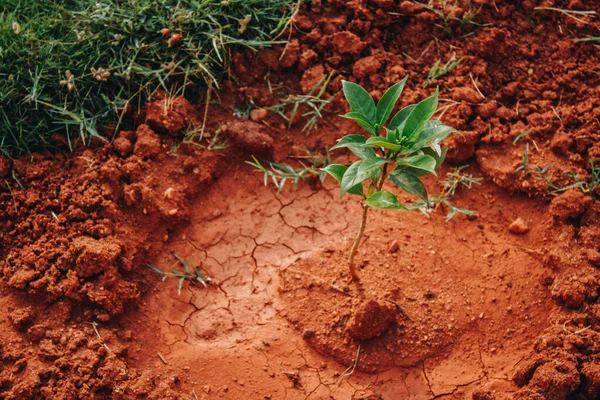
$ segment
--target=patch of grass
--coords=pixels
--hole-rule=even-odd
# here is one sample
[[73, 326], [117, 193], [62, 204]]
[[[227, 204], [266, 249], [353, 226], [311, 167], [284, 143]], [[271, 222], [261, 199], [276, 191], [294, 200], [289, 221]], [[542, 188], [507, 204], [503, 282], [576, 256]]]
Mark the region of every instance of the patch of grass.
[[46, 0], [3, 0], [0, 9], [0, 154], [17, 155], [31, 150], [41, 144], [49, 145], [53, 134], [66, 135], [69, 145], [74, 138], [88, 144], [92, 137], [103, 137], [100, 124], [111, 122], [120, 123], [127, 109], [142, 104], [157, 88], [181, 87], [183, 95], [208, 88], [218, 89], [220, 75], [227, 70], [230, 51], [235, 47], [258, 48], [284, 42], [275, 39], [287, 25], [300, 4], [298, 0], [99, 0], [73, 0], [66, 2]]

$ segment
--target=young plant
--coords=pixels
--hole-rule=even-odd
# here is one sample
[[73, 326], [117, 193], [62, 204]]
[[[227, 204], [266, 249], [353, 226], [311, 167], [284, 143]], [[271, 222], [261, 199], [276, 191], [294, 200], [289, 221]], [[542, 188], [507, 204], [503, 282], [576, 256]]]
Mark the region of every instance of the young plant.
[[354, 280], [358, 279], [354, 263], [354, 259], [366, 226], [369, 207], [385, 209], [407, 210], [393, 193], [382, 188], [387, 179], [400, 189], [419, 198], [429, 207], [431, 206], [426, 188], [420, 178], [435, 171], [441, 164], [445, 156], [445, 149], [440, 148], [440, 143], [455, 130], [436, 120], [430, 120], [437, 108], [438, 102], [438, 90], [430, 97], [417, 104], [410, 105], [397, 112], [391, 120], [387, 123], [408, 79], [407, 75], [402, 81], [389, 88], [381, 98], [377, 105], [366, 90], [354, 83], [343, 81], [343, 91], [352, 111], [343, 116], [357, 122], [369, 136], [354, 134], [344, 136], [332, 149], [347, 148], [360, 158], [349, 167], [338, 164], [330, 165], [323, 169], [341, 183], [341, 196], [347, 193], [363, 197], [362, 217], [359, 232], [350, 251], [349, 264], [350, 277]]
[[305, 148], [307, 155], [295, 158], [303, 158], [310, 161], [310, 166], [299, 160], [301, 167], [295, 168], [287, 164], [279, 163], [272, 161], [266, 161], [268, 167], [264, 166], [252, 155], [253, 161], [246, 161], [246, 163], [255, 167], [256, 172], [262, 172], [264, 184], [266, 187], [270, 178], [277, 189], [278, 194], [284, 187], [286, 182], [292, 181], [294, 190], [300, 181], [317, 178], [321, 182], [323, 182], [327, 174], [321, 167], [331, 164], [331, 160], [328, 152], [323, 156], [311, 153], [307, 148]]
[[456, 59], [455, 53], [443, 66], [440, 66], [441, 62], [441, 59], [438, 59], [431, 68], [428, 74], [427, 79], [423, 82], [422, 87], [426, 87], [434, 80], [446, 74], [456, 67], [462, 62], [464, 58]]
[[[176, 263], [171, 266], [171, 271], [166, 271], [148, 263], [147, 266], [156, 273], [163, 276], [162, 280], [163, 282], [169, 277], [174, 277], [178, 278], [178, 295], [180, 295], [182, 290], [184, 281], [188, 280], [191, 282], [198, 282], [205, 287], [211, 282], [211, 278], [204, 276], [197, 267], [196, 268], [190, 260], [186, 261], [175, 253], [171, 253], [177, 259]], [[181, 264], [184, 269], [184, 273], [174, 268], [177, 264]]]

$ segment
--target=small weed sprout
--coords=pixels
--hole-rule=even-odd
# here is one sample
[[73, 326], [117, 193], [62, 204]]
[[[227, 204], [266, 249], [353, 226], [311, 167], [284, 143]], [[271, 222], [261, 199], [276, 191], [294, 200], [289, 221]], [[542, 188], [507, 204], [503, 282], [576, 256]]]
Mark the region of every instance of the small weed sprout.
[[[186, 261], [176, 254], [172, 253], [177, 261], [170, 267], [170, 271], [165, 271], [151, 264], [147, 263], [147, 266], [154, 272], [163, 276], [162, 280], [163, 282], [169, 277], [174, 277], [178, 278], [178, 295], [180, 295], [182, 290], [183, 284], [185, 280], [189, 280], [191, 282], [198, 282], [205, 287], [211, 282], [211, 278], [204, 276], [197, 267], [196, 268], [190, 260]], [[179, 264], [183, 265], [184, 272], [179, 271], [174, 267]]]
[[529, 161], [529, 143], [526, 143], [525, 151], [523, 153], [521, 158], [522, 158], [521, 164], [516, 168], [516, 172], [522, 172], [523, 175], [526, 175], [528, 173]]
[[[328, 99], [324, 99], [323, 96], [333, 75], [322, 78], [306, 95], [290, 95], [285, 98], [278, 104], [266, 109], [279, 115], [288, 122], [288, 129], [290, 129], [299, 111], [300, 106], [305, 105], [310, 109], [301, 115], [304, 117], [310, 117], [303, 127], [302, 132], [308, 133], [318, 127], [318, 121], [322, 116], [323, 109], [330, 104], [335, 95]], [[289, 118], [284, 112], [291, 106], [293, 106]]]
[[461, 187], [471, 189], [475, 184], [479, 185], [483, 178], [480, 177], [476, 178], [471, 174], [463, 173], [462, 171], [469, 166], [467, 165], [455, 168], [452, 172], [447, 173], [447, 178], [444, 182], [444, 188], [442, 194], [432, 196], [433, 202], [436, 203], [436, 208], [442, 204], [449, 209], [446, 215], [446, 221], [448, 221], [459, 213], [469, 216], [475, 216], [478, 214], [471, 210], [457, 207], [449, 201], [454, 198], [457, 190]]
[[293, 181], [294, 189], [299, 182], [311, 178], [318, 178], [321, 183], [328, 174], [321, 168], [332, 163], [328, 151], [324, 157], [318, 154], [314, 154], [305, 148], [307, 156], [301, 157], [310, 161], [310, 166], [299, 160], [301, 167], [295, 168], [286, 164], [267, 161], [268, 166], [264, 166], [252, 155], [253, 161], [246, 161], [246, 163], [255, 167], [256, 171], [263, 173], [264, 186], [267, 186], [270, 179], [277, 189], [278, 194], [283, 189], [287, 181]]
[[440, 143], [455, 130], [436, 120], [430, 120], [438, 106], [438, 88], [434, 95], [416, 104], [410, 105], [402, 109], [387, 123], [408, 79], [407, 75], [402, 81], [389, 88], [381, 98], [377, 105], [367, 91], [360, 86], [343, 80], [343, 91], [352, 111], [342, 117], [354, 120], [370, 137], [357, 134], [351, 134], [344, 137], [331, 149], [347, 148], [360, 158], [349, 167], [338, 164], [332, 164], [323, 169], [341, 184], [341, 196], [347, 193], [363, 197], [362, 217], [359, 232], [350, 251], [349, 268], [351, 279], [359, 279], [354, 264], [354, 259], [365, 230], [369, 208], [408, 210], [391, 191], [383, 190], [384, 181], [389, 180], [401, 190], [417, 197], [430, 209], [432, 204], [421, 177], [433, 173], [442, 164], [446, 151], [440, 147]]
[[598, 187], [600, 186], [600, 165], [596, 165], [596, 161], [594, 159], [590, 159], [589, 163], [590, 165], [590, 171], [591, 175], [589, 180], [587, 181], [581, 179], [578, 173], [570, 173], [563, 175], [566, 177], [572, 179], [574, 183], [556, 190], [555, 193], [560, 193], [568, 190], [574, 188], [580, 189], [583, 193], [593, 195]]
[[426, 87], [434, 80], [446, 74], [459, 65], [463, 60], [463, 58], [457, 59], [454, 53], [451, 58], [442, 66], [440, 66], [441, 62], [441, 58], [437, 60], [432, 67], [429, 72], [427, 78], [423, 83], [422, 87]]
[[441, 20], [443, 24], [436, 24], [436, 26], [440, 27], [449, 35], [453, 34], [451, 24], [454, 20], [459, 23], [461, 27], [465, 25], [484, 26], [488, 26], [492, 24], [482, 24], [474, 21], [475, 17], [481, 12], [483, 5], [478, 8], [474, 7], [471, 0], [468, 0], [468, 9], [460, 18], [453, 15], [458, 7], [458, 0], [456, 0], [452, 3], [448, 0], [438, 0], [439, 6], [437, 7], [433, 6], [433, 1], [429, 1], [427, 4], [417, 1], [413, 1], [413, 3], [417, 4], [437, 15]]

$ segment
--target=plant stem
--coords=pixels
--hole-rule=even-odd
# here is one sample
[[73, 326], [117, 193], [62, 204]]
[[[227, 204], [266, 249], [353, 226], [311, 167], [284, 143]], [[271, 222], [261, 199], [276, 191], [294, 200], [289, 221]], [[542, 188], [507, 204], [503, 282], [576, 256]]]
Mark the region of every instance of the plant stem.
[[[366, 226], [368, 211], [369, 207], [367, 204], [363, 204], [363, 208], [361, 224], [357, 238], [355, 240], [351, 249], [349, 261], [349, 268], [351, 280], [354, 281], [359, 280], [359, 278], [355, 267], [354, 260], [356, 254], [360, 243], [362, 239]], [[385, 180], [387, 176], [387, 165], [388, 164], [384, 165], [381, 178], [377, 185], [377, 190], [380, 191], [383, 186]]]
[[366, 225], [367, 217], [369, 208], [367, 204], [363, 204], [363, 208], [361, 224], [359, 232], [357, 237], [351, 249], [349, 261], [349, 267], [351, 279], [354, 281], [359, 279], [354, 263], [354, 259], [364, 232]]

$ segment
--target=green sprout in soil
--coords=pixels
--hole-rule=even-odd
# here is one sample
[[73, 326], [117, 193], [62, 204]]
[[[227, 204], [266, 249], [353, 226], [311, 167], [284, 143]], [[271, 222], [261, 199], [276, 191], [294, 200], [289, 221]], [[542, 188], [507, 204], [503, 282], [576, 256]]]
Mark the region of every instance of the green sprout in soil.
[[[281, 100], [277, 105], [267, 108], [267, 110], [274, 112], [280, 116], [288, 122], [288, 128], [289, 130], [298, 114], [300, 107], [304, 106], [309, 110], [301, 115], [308, 118], [301, 132], [309, 132], [318, 127], [317, 123], [322, 116], [323, 109], [330, 104], [335, 96], [328, 99], [323, 98], [332, 76], [331, 74], [321, 79], [306, 95], [290, 95]], [[288, 118], [286, 112], [291, 106], [291, 112]]]
[[565, 174], [564, 176], [574, 181], [572, 184], [562, 187], [555, 191], [556, 193], [560, 193], [568, 190], [574, 188], [580, 189], [583, 193], [588, 194], [594, 194], [596, 190], [600, 185], [600, 165], [596, 165], [596, 161], [593, 159], [589, 160], [591, 177], [587, 180], [581, 179], [578, 173], [573, 173], [575, 172]]
[[359, 196], [363, 198], [362, 216], [359, 232], [350, 251], [349, 268], [351, 279], [359, 279], [354, 264], [354, 259], [365, 230], [369, 207], [392, 210], [408, 210], [392, 192], [382, 189], [387, 179], [401, 190], [417, 197], [429, 208], [433, 206], [421, 177], [430, 174], [436, 174], [435, 170], [442, 164], [446, 151], [440, 147], [440, 143], [455, 130], [436, 120], [430, 120], [438, 106], [438, 90], [430, 97], [417, 104], [412, 104], [398, 111], [388, 123], [389, 118], [402, 92], [408, 76], [401, 81], [389, 88], [381, 98], [377, 105], [367, 91], [360, 86], [351, 82], [343, 81], [344, 94], [352, 110], [342, 117], [354, 120], [362, 127], [369, 137], [357, 134], [351, 134], [344, 137], [331, 149], [347, 148], [360, 158], [349, 167], [338, 164], [330, 165], [323, 169], [341, 184], [341, 196], [347, 193]]
[[427, 87], [432, 81], [446, 74], [459, 65], [463, 60], [463, 58], [457, 59], [454, 53], [451, 58], [442, 66], [440, 66], [441, 62], [439, 58], [431, 68], [428, 74], [427, 79], [423, 83], [422, 87]]
[[477, 178], [470, 174], [462, 172], [469, 166], [467, 165], [455, 168], [452, 172], [447, 173], [446, 179], [443, 183], [443, 190], [441, 194], [435, 194], [430, 196], [430, 204], [434, 205], [433, 209], [426, 203], [422, 201], [418, 201], [407, 206], [410, 210], [417, 209], [427, 216], [431, 210], [436, 211], [441, 207], [446, 212], [446, 221], [451, 220], [456, 214], [463, 214], [469, 217], [477, 216], [477, 212], [467, 209], [458, 207], [451, 202], [459, 188], [463, 187], [470, 190], [475, 184], [479, 185], [483, 178], [479, 177]]
[[525, 176], [528, 172], [529, 162], [529, 143], [526, 143], [525, 151], [523, 153], [521, 159], [521, 164], [516, 168], [516, 172], [522, 172]]
[[[182, 294], [181, 293], [184, 281], [187, 280], [194, 283], [198, 282], [205, 287], [211, 282], [211, 278], [204, 276], [197, 267], [196, 268], [190, 260], [186, 261], [175, 253], [173, 255], [177, 261], [170, 267], [170, 271], [166, 271], [148, 263], [147, 266], [154, 272], [163, 276], [162, 280], [163, 282], [169, 277], [174, 277], [178, 278], [178, 295]], [[174, 267], [179, 264], [183, 265], [184, 272], [179, 271]]]
[[[468, 8], [462, 16], [458, 17], [454, 15], [459, 8], [458, 0], [451, 1], [449, 0], [430, 0], [427, 4], [417, 1], [412, 1], [415, 3], [432, 12], [440, 18], [443, 24], [435, 24], [444, 30], [448, 35], [452, 35], [453, 33], [451, 25], [455, 22], [459, 23], [460, 27], [467, 25], [480, 26], [488, 26], [492, 24], [483, 24], [479, 23], [474, 20], [480, 13], [482, 11], [483, 5], [479, 6], [478, 8], [474, 7], [471, 0], [466, 1]], [[437, 2], [437, 6], [433, 5]]]
[[[255, 167], [256, 171], [263, 173], [264, 186], [267, 186], [270, 179], [277, 189], [278, 194], [282, 190], [288, 181], [292, 181], [294, 189], [300, 181], [317, 178], [322, 183], [327, 174], [322, 168], [332, 163], [328, 152], [323, 156], [319, 154], [314, 154], [305, 148], [307, 156], [295, 157], [301, 165], [298, 169], [286, 164], [270, 161], [266, 161], [267, 166], [262, 165], [253, 155], [253, 161], [246, 161], [246, 163]], [[308, 160], [310, 164], [305, 164], [302, 159]]]

